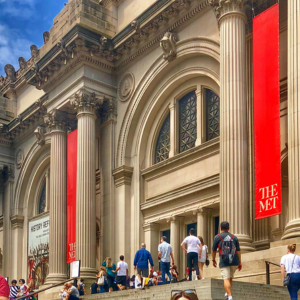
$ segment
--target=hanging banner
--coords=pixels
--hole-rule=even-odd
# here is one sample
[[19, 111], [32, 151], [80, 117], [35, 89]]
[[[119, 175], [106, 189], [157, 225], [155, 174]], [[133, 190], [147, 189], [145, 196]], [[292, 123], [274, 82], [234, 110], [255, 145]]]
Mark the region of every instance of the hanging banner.
[[28, 227], [28, 258], [27, 262], [28, 272], [28, 277], [27, 284], [30, 284], [33, 289], [38, 289], [44, 283], [49, 271], [49, 215], [29, 222]]
[[68, 264], [75, 261], [76, 245], [76, 193], [77, 171], [77, 130], [76, 130], [68, 134], [67, 141], [67, 262]]
[[253, 56], [254, 90], [254, 126], [255, 148], [255, 218], [259, 219], [273, 216], [281, 213], [281, 160], [280, 137], [280, 120], [279, 65], [279, 5], [277, 4], [269, 9], [257, 16], [253, 21]]

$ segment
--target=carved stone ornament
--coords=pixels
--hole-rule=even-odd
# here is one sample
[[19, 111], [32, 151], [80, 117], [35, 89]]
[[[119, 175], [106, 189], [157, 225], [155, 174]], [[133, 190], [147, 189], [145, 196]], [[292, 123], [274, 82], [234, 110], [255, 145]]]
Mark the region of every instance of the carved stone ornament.
[[39, 50], [37, 46], [35, 45], [31, 45], [30, 49], [31, 51], [31, 55], [34, 60], [38, 59], [39, 57]]
[[121, 80], [118, 87], [118, 94], [119, 100], [123, 102], [128, 101], [131, 97], [133, 93], [135, 86], [135, 82], [134, 75], [131, 73], [126, 73], [121, 79]]
[[164, 53], [163, 57], [164, 59], [169, 61], [169, 62], [175, 59], [177, 55], [176, 44], [179, 40], [177, 34], [169, 32], [166, 32], [164, 36], [161, 40], [160, 42], [160, 46], [162, 49]]
[[38, 126], [34, 132], [36, 136], [37, 140], [37, 144], [41, 146], [45, 144], [45, 128], [41, 126]]
[[23, 163], [24, 159], [24, 153], [22, 148], [19, 148], [16, 153], [16, 164], [18, 169], [20, 169]]
[[27, 69], [27, 67], [28, 65], [26, 60], [24, 59], [26, 58], [20, 57], [19, 56], [19, 60], [18, 58], [20, 68], [22, 71]]
[[9, 81], [12, 82], [14, 82], [16, 79], [16, 74], [15, 69], [12, 65], [8, 64], [6, 65], [5, 66], [5, 72]]
[[45, 44], [49, 41], [50, 37], [50, 33], [47, 31], [46, 30], [43, 34], [44, 44]]

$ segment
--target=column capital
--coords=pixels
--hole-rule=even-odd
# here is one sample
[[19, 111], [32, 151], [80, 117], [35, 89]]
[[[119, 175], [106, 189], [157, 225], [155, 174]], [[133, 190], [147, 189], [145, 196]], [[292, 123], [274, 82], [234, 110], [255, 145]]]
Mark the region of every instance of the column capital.
[[196, 215], [200, 214], [202, 215], [203, 214], [208, 214], [212, 212], [212, 209], [203, 207], [201, 208], [196, 209], [198, 210], [193, 211], [194, 216], [195, 215], [198, 214]]
[[244, 12], [246, 0], [209, 0], [210, 5], [215, 7], [216, 14], [220, 24], [226, 17], [233, 15], [231, 14], [239, 15], [246, 23], [247, 19], [246, 16]]
[[144, 231], [144, 232], [151, 231], [159, 231], [160, 229], [160, 224], [158, 223], [148, 223], [143, 225]]
[[100, 96], [95, 96], [97, 95], [93, 92], [89, 92], [87, 89], [83, 88], [82, 89], [78, 91], [70, 101], [71, 104], [77, 112], [77, 118], [81, 117], [80, 116], [88, 114], [93, 116], [96, 120], [96, 111], [104, 101], [104, 95]]
[[24, 221], [24, 217], [19, 215], [13, 215], [15, 216], [11, 216], [10, 220], [11, 220], [12, 229], [23, 228]]
[[67, 113], [56, 109], [54, 109], [46, 115], [44, 117], [44, 123], [47, 125], [51, 132], [61, 132], [66, 133], [66, 129]]

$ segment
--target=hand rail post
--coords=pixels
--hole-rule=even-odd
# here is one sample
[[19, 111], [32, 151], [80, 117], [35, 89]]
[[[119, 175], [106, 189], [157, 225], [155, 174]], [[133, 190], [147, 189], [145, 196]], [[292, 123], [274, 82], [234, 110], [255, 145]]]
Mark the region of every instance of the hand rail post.
[[266, 284], [269, 285], [270, 285], [270, 266], [269, 262], [266, 261], [265, 263], [266, 265]]

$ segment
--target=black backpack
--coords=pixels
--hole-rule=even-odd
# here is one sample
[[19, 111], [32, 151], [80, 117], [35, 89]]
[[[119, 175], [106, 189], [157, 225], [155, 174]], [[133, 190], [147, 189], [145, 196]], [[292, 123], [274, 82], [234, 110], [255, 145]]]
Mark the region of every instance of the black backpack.
[[81, 283], [80, 282], [79, 288], [79, 292], [80, 296], [83, 296], [84, 294], [83, 288], [83, 284]]
[[234, 236], [235, 235], [232, 235], [230, 240], [227, 241], [223, 240], [223, 239], [219, 233], [218, 235], [222, 242], [220, 247], [219, 248], [222, 261], [230, 265], [231, 264], [232, 264], [234, 257], [236, 254], [236, 247], [233, 240]]

